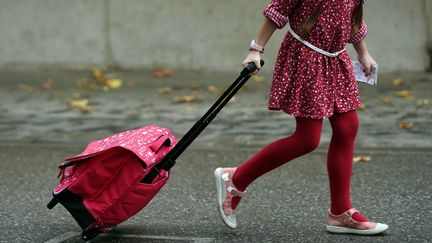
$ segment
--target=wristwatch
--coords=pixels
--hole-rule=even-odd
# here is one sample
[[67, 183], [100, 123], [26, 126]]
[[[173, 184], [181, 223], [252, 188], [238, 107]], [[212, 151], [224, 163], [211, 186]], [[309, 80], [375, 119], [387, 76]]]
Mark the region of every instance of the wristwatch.
[[255, 40], [252, 40], [249, 47], [249, 50], [253, 50], [257, 51], [261, 53], [264, 53], [265, 48], [258, 44], [257, 44]]

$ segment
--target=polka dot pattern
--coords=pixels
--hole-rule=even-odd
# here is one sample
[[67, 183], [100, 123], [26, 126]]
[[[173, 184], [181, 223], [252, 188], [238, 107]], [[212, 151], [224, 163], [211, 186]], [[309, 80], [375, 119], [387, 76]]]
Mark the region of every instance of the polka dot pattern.
[[[268, 106], [270, 110], [282, 110], [291, 115], [315, 119], [319, 119], [332, 116], [335, 111], [339, 113], [356, 109], [361, 105], [358, 88], [354, 75], [349, 55], [345, 50], [337, 57], [333, 58], [325, 56], [305, 46], [287, 33], [279, 50], [276, 61]], [[363, 20], [360, 30], [356, 34], [352, 35], [351, 17], [353, 12], [358, 5], [364, 2], [360, 0], [330, 0], [323, 1], [322, 12], [310, 33], [307, 41], [315, 46], [328, 52], [336, 52], [342, 50], [348, 42], [359, 42], [367, 35], [367, 27]], [[286, 25], [289, 19], [290, 27], [298, 34], [302, 25], [319, 5], [319, 0], [302, 1], [298, 0], [273, 0], [264, 10], [264, 15], [275, 23], [280, 28]]]

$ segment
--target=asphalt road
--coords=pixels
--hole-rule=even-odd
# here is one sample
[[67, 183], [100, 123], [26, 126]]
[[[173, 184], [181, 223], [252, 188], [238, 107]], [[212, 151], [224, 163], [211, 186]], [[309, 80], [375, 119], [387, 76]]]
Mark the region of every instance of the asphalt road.
[[[432, 199], [432, 151], [415, 149], [379, 149], [357, 150], [356, 155], [371, 155], [371, 162], [354, 164], [352, 183], [352, 199], [355, 206], [371, 219], [388, 224], [391, 228], [383, 235], [371, 237], [348, 235], [335, 235], [325, 232], [325, 221], [329, 198], [325, 160], [325, 147], [321, 147], [316, 151], [289, 163], [281, 168], [266, 175], [251, 185], [239, 208], [238, 215], [239, 227], [234, 230], [227, 228], [219, 218], [215, 205], [215, 193], [212, 173], [217, 166], [235, 166], [255, 153], [257, 148], [243, 148], [207, 149], [193, 146], [185, 154], [180, 157], [169, 182], [146, 208], [134, 217], [119, 226], [108, 235], [99, 238], [93, 242], [431, 242]], [[59, 206], [50, 211], [45, 207], [56, 184], [57, 164], [65, 157], [78, 153], [85, 145], [58, 143], [37, 144], [25, 142], [1, 142], [0, 147], [0, 216], [0, 242], [79, 242], [77, 234], [81, 230], [63, 207]]]

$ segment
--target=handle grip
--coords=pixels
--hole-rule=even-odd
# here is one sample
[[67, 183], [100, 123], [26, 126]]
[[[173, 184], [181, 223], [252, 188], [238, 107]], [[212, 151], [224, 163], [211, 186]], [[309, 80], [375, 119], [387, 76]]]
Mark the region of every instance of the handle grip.
[[[256, 65], [254, 64], [256, 63], [251, 62], [241, 71], [241, 75], [248, 75], [256, 71], [257, 69]], [[265, 62], [262, 60], [260, 60], [260, 63], [261, 67], [263, 66]]]

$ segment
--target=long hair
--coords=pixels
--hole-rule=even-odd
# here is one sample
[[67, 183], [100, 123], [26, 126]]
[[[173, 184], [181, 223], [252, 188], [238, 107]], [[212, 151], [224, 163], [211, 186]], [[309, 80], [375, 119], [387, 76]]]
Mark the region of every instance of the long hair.
[[354, 11], [352, 17], [352, 31], [353, 33], [357, 33], [359, 30], [361, 26], [361, 24], [363, 17], [363, 3], [360, 3]]
[[319, 4], [312, 14], [308, 19], [302, 26], [300, 30], [299, 36], [303, 39], [307, 39], [308, 38], [312, 28], [316, 23], [322, 11], [322, 7], [323, 3], [322, 4], [321, 0]]

